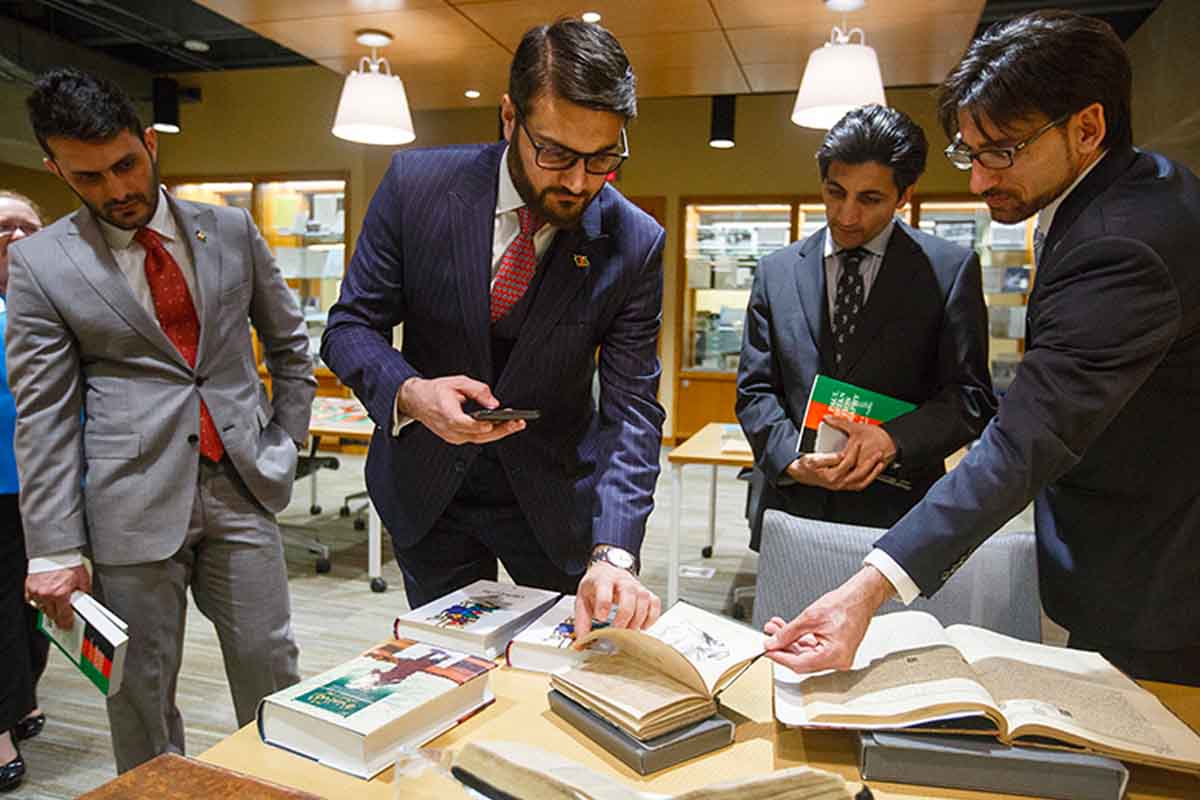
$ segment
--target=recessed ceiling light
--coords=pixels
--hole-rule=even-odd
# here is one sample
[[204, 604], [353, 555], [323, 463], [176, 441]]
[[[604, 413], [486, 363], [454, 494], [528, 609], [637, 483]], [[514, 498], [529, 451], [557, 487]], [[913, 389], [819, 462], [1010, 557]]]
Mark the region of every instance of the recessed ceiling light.
[[469, 89], [464, 92], [464, 96], [469, 99], [477, 99], [482, 95], [478, 90]]
[[210, 50], [210, 46], [207, 42], [200, 40], [190, 38], [183, 41], [182, 45], [186, 50], [197, 53], [205, 53]]
[[375, 29], [363, 29], [355, 31], [356, 41], [363, 46], [374, 48], [382, 48], [389, 44], [393, 39], [392, 35], [384, 31]]
[[585, 22], [594, 24], [599, 22], [602, 18], [599, 13], [592, 11], [581, 13], [581, 19]]

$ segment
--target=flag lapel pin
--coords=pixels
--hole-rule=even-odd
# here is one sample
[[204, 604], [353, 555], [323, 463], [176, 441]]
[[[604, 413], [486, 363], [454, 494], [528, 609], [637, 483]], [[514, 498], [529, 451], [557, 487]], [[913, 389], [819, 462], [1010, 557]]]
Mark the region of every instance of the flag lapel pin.
[[575, 266], [581, 269], [587, 269], [590, 265], [590, 261], [587, 256], [580, 254], [574, 254], [573, 258]]
[[204, 230], [197, 230], [196, 235], [197, 239], [202, 242], [206, 242], [207, 236]]

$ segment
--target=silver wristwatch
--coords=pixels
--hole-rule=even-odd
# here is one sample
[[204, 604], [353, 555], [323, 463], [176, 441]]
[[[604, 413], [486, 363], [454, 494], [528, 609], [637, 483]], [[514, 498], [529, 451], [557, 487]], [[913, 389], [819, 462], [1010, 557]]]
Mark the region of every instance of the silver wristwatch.
[[620, 569], [625, 570], [636, 576], [639, 572], [639, 565], [637, 557], [624, 549], [610, 545], [598, 545], [593, 551], [588, 562], [588, 566], [602, 561]]

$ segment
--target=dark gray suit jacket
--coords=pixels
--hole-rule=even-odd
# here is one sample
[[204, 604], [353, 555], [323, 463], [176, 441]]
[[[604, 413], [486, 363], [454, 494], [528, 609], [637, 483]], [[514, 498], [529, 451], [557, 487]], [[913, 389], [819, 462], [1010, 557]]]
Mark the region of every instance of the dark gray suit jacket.
[[[762, 509], [778, 508], [798, 516], [885, 528], [899, 519], [944, 472], [944, 458], [977, 436], [996, 409], [987, 365], [987, 323], [977, 254], [897, 222], [863, 312], [863, 321], [849, 343], [841, 369], [836, 366], [829, 322], [823, 251], [825, 229], [766, 257], [758, 266], [748, 309], [738, 376], [737, 414], [753, 449], [763, 482], [761, 503], [752, 523], [752, 546], [756, 545]], [[877, 481], [861, 492], [833, 492], [792, 482], [785, 469], [797, 456], [798, 433], [811, 386], [818, 372], [916, 404], [919, 408], [884, 425], [901, 452], [896, 467], [888, 473], [913, 485], [908, 491]]]
[[976, 546], [1035, 497], [1041, 593], [1046, 612], [1075, 635], [1101, 646], [1168, 651], [1200, 644], [1200, 279], [1196, 251], [1200, 238], [1200, 182], [1192, 172], [1156, 154], [1126, 149], [1110, 152], [1063, 202], [1053, 220], [1028, 308], [1027, 351], [997, 414], [975, 449], [878, 543], [931, 596]]

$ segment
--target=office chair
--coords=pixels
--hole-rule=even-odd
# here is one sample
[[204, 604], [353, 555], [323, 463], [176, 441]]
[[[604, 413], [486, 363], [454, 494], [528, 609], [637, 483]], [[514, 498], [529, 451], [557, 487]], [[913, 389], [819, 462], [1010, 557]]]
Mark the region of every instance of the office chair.
[[[338, 469], [340, 465], [336, 456], [317, 456], [318, 438], [313, 436], [309, 454], [301, 453], [298, 458], [294, 481], [311, 477], [310, 490], [310, 514], [315, 515], [320, 514], [322, 509], [317, 500], [316, 488], [317, 484], [317, 472], [322, 469]], [[315, 571], [320, 574], [328, 573], [331, 568], [330, 550], [328, 546], [321, 542], [318, 536], [307, 528], [280, 523], [280, 531], [285, 543], [301, 547], [316, 556]]]
[[[361, 531], [366, 529], [367, 525], [366, 513], [370, 506], [368, 490], [361, 490], [345, 496], [342, 505], [339, 509], [339, 516], [344, 518], [354, 515], [353, 526], [355, 530]], [[356, 506], [351, 506], [352, 501], [364, 501]]]
[[[754, 625], [760, 628], [775, 615], [789, 621], [825, 593], [835, 588], [860, 569], [862, 559], [886, 530], [803, 519], [774, 509], [764, 512], [757, 590], [753, 613]], [[1035, 537], [1031, 531], [996, 534], [981, 545], [933, 598], [918, 598], [907, 608], [926, 611], [945, 625], [966, 623], [1032, 642], [1041, 642], [1041, 607], [1038, 587]], [[905, 608], [893, 599], [880, 608], [879, 613], [888, 613]]]

